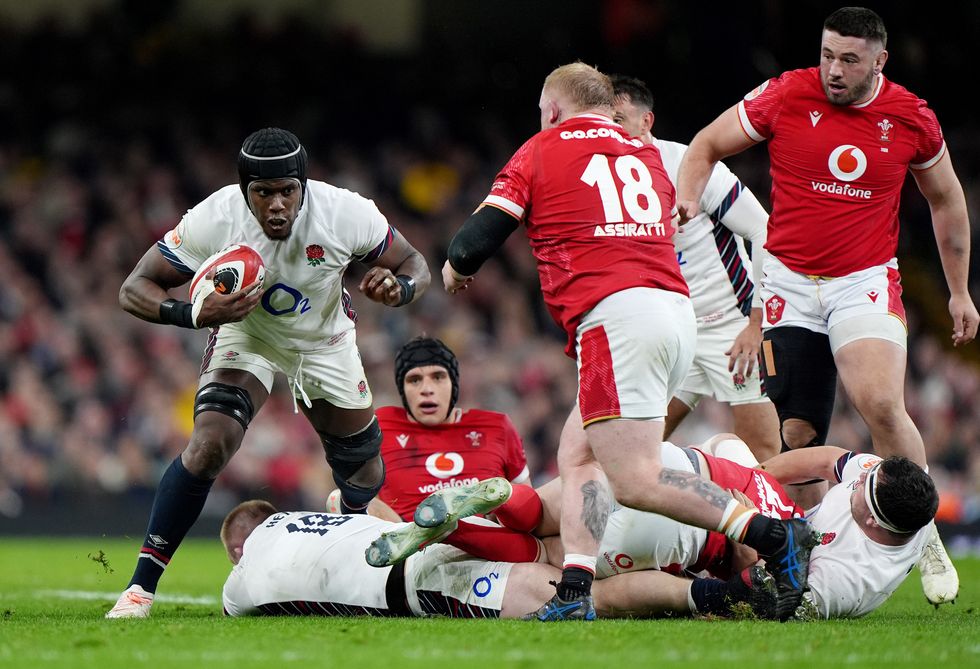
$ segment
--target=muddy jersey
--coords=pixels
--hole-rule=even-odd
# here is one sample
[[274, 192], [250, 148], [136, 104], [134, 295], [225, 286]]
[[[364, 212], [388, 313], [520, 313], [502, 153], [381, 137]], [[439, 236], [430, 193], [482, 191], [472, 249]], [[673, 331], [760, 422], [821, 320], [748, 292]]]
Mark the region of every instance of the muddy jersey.
[[503, 477], [515, 483], [526, 483], [529, 478], [526, 457], [521, 439], [507, 416], [496, 412], [473, 409], [462, 412], [459, 422], [428, 427], [410, 419], [404, 407], [379, 407], [377, 415], [383, 436], [381, 452], [388, 473], [378, 497], [404, 519], [411, 520], [417, 505], [431, 493], [442, 488], [465, 485], [493, 477]]
[[343, 274], [352, 260], [367, 262], [375, 260], [387, 250], [396, 233], [372, 201], [350, 191], [317, 181], [308, 180], [305, 198], [288, 239], [270, 240], [249, 210], [239, 185], [229, 185], [216, 192], [186, 213], [178, 225], [158, 242], [158, 249], [171, 264], [190, 279], [207, 258], [233, 243], [246, 244], [259, 253], [265, 266], [264, 292], [260, 305], [241, 322], [222, 325], [222, 329], [238, 330], [272, 345], [292, 350], [312, 350], [354, 328], [355, 318], [350, 296], [343, 286]]
[[771, 212], [766, 249], [792, 270], [804, 274], [837, 277], [887, 262], [896, 255], [899, 226], [898, 212], [901, 191], [908, 169], [925, 170], [940, 161], [946, 149], [940, 125], [925, 101], [879, 74], [870, 98], [862, 103], [842, 106], [829, 103], [821, 85], [819, 68], [790, 71], [762, 84], [737, 104], [738, 116], [745, 133], [754, 141], [768, 140], [772, 179]]
[[675, 193], [656, 147], [628, 137], [620, 125], [602, 115], [584, 114], [570, 118], [554, 128], [541, 131], [525, 143], [498, 174], [484, 203], [502, 209], [523, 222], [537, 263], [543, 297], [551, 315], [569, 336], [568, 354], [573, 356], [575, 332], [581, 317], [605, 297], [632, 287], [657, 288], [688, 295], [687, 287], [679, 269], [671, 240]]

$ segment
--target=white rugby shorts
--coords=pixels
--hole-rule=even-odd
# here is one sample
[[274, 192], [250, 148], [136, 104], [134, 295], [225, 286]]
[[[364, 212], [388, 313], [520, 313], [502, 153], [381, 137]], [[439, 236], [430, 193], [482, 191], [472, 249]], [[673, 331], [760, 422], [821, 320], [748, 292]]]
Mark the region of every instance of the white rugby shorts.
[[424, 617], [440, 615], [457, 618], [499, 618], [512, 563], [476, 560], [466, 553], [451, 546], [440, 544], [427, 546], [421, 553], [411, 557], [406, 565], [406, 590], [410, 610], [415, 616]]
[[728, 318], [705, 324], [699, 323], [695, 355], [689, 372], [675, 396], [693, 409], [702, 397], [712, 396], [719, 401], [735, 405], [768, 401], [762, 391], [760, 366], [757, 361], [751, 374], [747, 376], [728, 371], [729, 358], [726, 353], [731, 347], [735, 339], [749, 322], [749, 318], [738, 313], [738, 318]]
[[[673, 564], [685, 569], [696, 564], [707, 539], [707, 531], [677, 521], [658, 514], [631, 509], [617, 505], [610, 515], [600, 546], [596, 570], [596, 578], [603, 578], [620, 573], [646, 569], [663, 569]], [[681, 449], [665, 442], [661, 452], [662, 466], [694, 474], [695, 469]]]
[[617, 292], [605, 298], [583, 317], [577, 329], [576, 345], [579, 382], [578, 400], [584, 426], [597, 421], [618, 418], [641, 419], [663, 419], [668, 402], [687, 374], [696, 346], [697, 332], [694, 314], [689, 298], [681, 294], [654, 288], [637, 287]]
[[905, 312], [901, 297], [900, 277], [897, 259], [840, 277], [822, 277], [802, 274], [792, 271], [772, 255], [767, 255], [764, 266], [764, 276], [760, 288], [764, 312], [763, 329], [790, 326], [802, 327], [821, 334], [829, 334], [834, 352], [845, 344], [858, 339], [871, 338], [885, 339], [906, 347], [907, 332]]
[[370, 408], [373, 400], [356, 344], [356, 335], [353, 329], [340, 334], [329, 340], [324, 348], [312, 351], [298, 351], [272, 346], [228, 324], [212, 330], [202, 362], [201, 374], [219, 369], [237, 369], [251, 372], [271, 393], [275, 372], [286, 374], [293, 396], [299, 401], [322, 399], [339, 408], [350, 409]]

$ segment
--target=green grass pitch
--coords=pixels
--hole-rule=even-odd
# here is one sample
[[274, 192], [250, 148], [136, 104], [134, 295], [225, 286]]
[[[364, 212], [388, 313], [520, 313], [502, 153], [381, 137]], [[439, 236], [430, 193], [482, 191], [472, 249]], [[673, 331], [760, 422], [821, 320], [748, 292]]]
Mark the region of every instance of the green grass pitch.
[[229, 566], [218, 541], [186, 541], [164, 577], [152, 619], [139, 621], [107, 621], [102, 618], [128, 580], [139, 544], [136, 539], [0, 539], [0, 667], [115, 669], [135, 666], [279, 669], [306, 666], [356, 669], [426, 667], [588, 667], [594, 669], [632, 669], [670, 667], [890, 667], [940, 668], [980, 667], [980, 559], [960, 559], [961, 595], [956, 604], [935, 610], [924, 602], [916, 571], [884, 607], [862, 620], [802, 624], [709, 620], [608, 621], [551, 624], [433, 619], [277, 618], [229, 619], [220, 614], [220, 589]]

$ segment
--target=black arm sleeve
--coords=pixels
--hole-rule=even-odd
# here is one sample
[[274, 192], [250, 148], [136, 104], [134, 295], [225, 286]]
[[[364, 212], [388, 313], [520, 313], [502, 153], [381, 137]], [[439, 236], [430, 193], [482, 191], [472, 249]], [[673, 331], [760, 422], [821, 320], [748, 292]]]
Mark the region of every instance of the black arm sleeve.
[[453, 269], [460, 274], [470, 276], [476, 273], [485, 261], [493, 255], [519, 225], [519, 221], [511, 215], [493, 206], [483, 206], [469, 217], [453, 238], [448, 249], [448, 259]]

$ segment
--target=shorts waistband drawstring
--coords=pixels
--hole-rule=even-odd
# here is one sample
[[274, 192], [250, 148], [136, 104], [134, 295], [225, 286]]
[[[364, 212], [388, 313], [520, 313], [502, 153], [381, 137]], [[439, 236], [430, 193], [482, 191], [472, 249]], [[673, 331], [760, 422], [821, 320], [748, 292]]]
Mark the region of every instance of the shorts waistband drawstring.
[[296, 372], [292, 380], [292, 394], [294, 409], [294, 415], [299, 413], [297, 398], [297, 390], [304, 404], [307, 408], [312, 408], [312, 403], [303, 386], [303, 379], [302, 368], [304, 360], [303, 354], [299, 354], [299, 362], [296, 369]]

